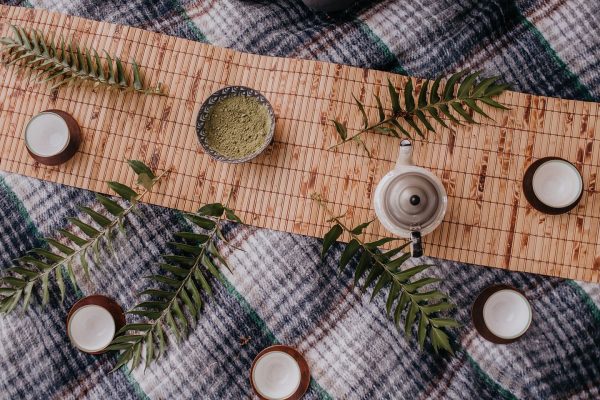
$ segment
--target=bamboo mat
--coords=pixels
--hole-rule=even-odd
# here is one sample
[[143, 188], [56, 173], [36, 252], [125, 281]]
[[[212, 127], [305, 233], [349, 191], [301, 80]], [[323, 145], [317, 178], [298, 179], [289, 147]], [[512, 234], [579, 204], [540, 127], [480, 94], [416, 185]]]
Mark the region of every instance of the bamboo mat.
[[[128, 61], [134, 57], [145, 71], [147, 82], [160, 81], [167, 85], [168, 97], [118, 93], [84, 87], [62, 89], [51, 95], [46, 87], [31, 85], [23, 73], [11, 68], [0, 67], [0, 169], [100, 192], [107, 192], [106, 180], [132, 183], [134, 178], [124, 160], [128, 158], [142, 159], [157, 169], [173, 168], [173, 172], [152, 196], [145, 198], [150, 203], [190, 211], [207, 202], [223, 201], [233, 189], [232, 205], [248, 224], [319, 237], [329, 228], [321, 209], [310, 199], [311, 193], [320, 193], [337, 213], [347, 211], [348, 220], [358, 223], [373, 218], [372, 195], [377, 182], [394, 165], [400, 140], [376, 134], [366, 136], [366, 145], [374, 150], [371, 160], [355, 144], [346, 144], [333, 151], [325, 150], [338, 139], [329, 119], [349, 120], [350, 128], [361, 125], [351, 95], [365, 101], [372, 116], [376, 117], [372, 93], [380, 93], [387, 99], [385, 85], [389, 76], [399, 86], [407, 79], [398, 75], [314, 61], [277, 58], [248, 54], [128, 27], [99, 22], [37, 10], [1, 6], [0, 20], [72, 37], [81, 45], [104, 49]], [[449, 195], [449, 208], [443, 224], [426, 239], [426, 254], [457, 261], [596, 282], [600, 282], [600, 205], [595, 184], [600, 158], [597, 133], [598, 104], [548, 98], [508, 92], [499, 99], [512, 111], [489, 110], [495, 121], [483, 121], [478, 125], [441, 128], [424, 143], [415, 143], [415, 162], [431, 169], [443, 180]], [[259, 90], [271, 101], [277, 116], [275, 141], [265, 154], [249, 163], [233, 165], [215, 162], [202, 152], [196, 139], [195, 118], [201, 104], [213, 91], [228, 85], [246, 85]], [[559, 156], [574, 162], [583, 174], [586, 191], [579, 206], [567, 215], [545, 216], [530, 208], [521, 191], [521, 179], [528, 164], [543, 156]], [[71, 112], [83, 129], [84, 142], [73, 160], [59, 167], [45, 167], [34, 162], [27, 153], [21, 133], [32, 115], [51, 107]], [[375, 222], [367, 233], [372, 238], [387, 234], [381, 225]], [[2, 25], [3, 36], [8, 30], [7, 24]]]

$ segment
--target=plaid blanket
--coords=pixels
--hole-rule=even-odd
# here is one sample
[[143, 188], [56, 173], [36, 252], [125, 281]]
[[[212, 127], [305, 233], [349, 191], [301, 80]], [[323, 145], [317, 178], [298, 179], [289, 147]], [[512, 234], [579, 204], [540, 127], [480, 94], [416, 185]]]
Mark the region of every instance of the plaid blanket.
[[[600, 286], [565, 280], [434, 260], [433, 273], [446, 279], [440, 288], [450, 293], [459, 310], [454, 315], [464, 326], [452, 332], [457, 356], [439, 356], [417, 350], [414, 341], [407, 342], [385, 315], [384, 298], [378, 295], [372, 302], [351, 284], [351, 272], [336, 273], [341, 245], [324, 261], [319, 260], [320, 240], [230, 223], [224, 233], [235, 247], [222, 246], [233, 269], [206, 307], [198, 325], [184, 343], [170, 348], [167, 355], [147, 370], [109, 372], [116, 355], [89, 356], [72, 348], [65, 334], [65, 319], [69, 308], [79, 297], [93, 293], [109, 294], [127, 309], [137, 303], [134, 294], [150, 285], [142, 277], [156, 272], [160, 254], [168, 251], [166, 244], [184, 223], [178, 211], [142, 205], [140, 213], [127, 220], [128, 238], [121, 236], [115, 256], [107, 256], [77, 291], [69, 290], [63, 305], [53, 289], [50, 304], [42, 310], [38, 293], [27, 313], [16, 312], [0, 319], [0, 399], [51, 398], [128, 399], [132, 398], [177, 399], [235, 399], [252, 397], [248, 376], [252, 359], [262, 349], [276, 342], [294, 345], [307, 357], [313, 377], [306, 398], [388, 399], [600, 399]], [[500, 74], [519, 90], [539, 94], [591, 100], [600, 100], [600, 1], [530, 0], [515, 1], [435, 0], [363, 2], [338, 15], [313, 13], [297, 0], [284, 1], [94, 0], [29, 0], [15, 3], [138, 27], [256, 53], [317, 59], [431, 77], [463, 68], [479, 69], [488, 74]], [[78, 204], [92, 204], [93, 193], [6, 173], [0, 173], [0, 268], [62, 226]], [[476, 334], [469, 317], [471, 303], [485, 286], [501, 282], [521, 288], [532, 302], [535, 319], [525, 338], [511, 345], [493, 345]]]

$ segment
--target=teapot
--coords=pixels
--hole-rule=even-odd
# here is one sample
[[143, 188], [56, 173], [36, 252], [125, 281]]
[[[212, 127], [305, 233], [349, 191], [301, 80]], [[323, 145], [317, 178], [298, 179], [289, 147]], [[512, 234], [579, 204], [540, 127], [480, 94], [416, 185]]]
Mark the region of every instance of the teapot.
[[374, 198], [374, 206], [377, 217], [384, 227], [393, 234], [411, 239], [411, 256], [418, 257], [423, 256], [422, 236], [432, 232], [442, 221], [447, 209], [448, 198], [444, 186], [437, 176], [428, 170], [414, 165], [412, 157], [413, 146], [410, 141], [405, 139], [401, 141], [399, 155], [395, 168], [384, 176], [376, 187]]
[[331, 12], [340, 11], [349, 8], [356, 3], [358, 3], [358, 0], [303, 0], [304, 4], [313, 9], [319, 11]]

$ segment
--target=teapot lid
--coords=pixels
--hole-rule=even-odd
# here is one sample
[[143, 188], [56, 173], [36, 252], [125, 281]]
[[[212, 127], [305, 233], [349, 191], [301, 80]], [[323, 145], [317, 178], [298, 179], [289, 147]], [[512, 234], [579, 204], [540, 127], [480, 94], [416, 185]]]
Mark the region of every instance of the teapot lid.
[[414, 172], [407, 172], [396, 176], [388, 185], [385, 195], [385, 207], [390, 218], [397, 224], [412, 229], [420, 229], [420, 227], [425, 226], [437, 216], [440, 199], [440, 194], [433, 183], [425, 175]]

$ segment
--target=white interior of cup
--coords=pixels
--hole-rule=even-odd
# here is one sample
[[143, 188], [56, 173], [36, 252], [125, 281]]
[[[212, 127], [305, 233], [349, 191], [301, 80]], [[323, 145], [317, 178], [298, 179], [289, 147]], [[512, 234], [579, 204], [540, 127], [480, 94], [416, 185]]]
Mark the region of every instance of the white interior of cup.
[[483, 308], [483, 316], [485, 324], [490, 331], [498, 337], [505, 339], [513, 339], [522, 335], [528, 328], [532, 319], [532, 312], [530, 304], [526, 298], [520, 293], [514, 290], [508, 289], [503, 289], [491, 295], [487, 300]]
[[285, 399], [291, 396], [298, 388], [301, 382], [301, 373], [299, 365], [293, 357], [286, 353], [281, 351], [273, 351], [265, 354], [258, 359], [254, 366], [252, 378], [255, 387], [259, 394], [267, 399], [276, 400]]
[[69, 143], [70, 138], [69, 131], [66, 121], [60, 115], [50, 112], [43, 112], [33, 117], [29, 122], [25, 130], [25, 142], [30, 151], [36, 155], [42, 157], [50, 157], [59, 154], [65, 150]]
[[115, 322], [110, 312], [103, 307], [96, 305], [87, 305], [78, 309], [74, 312], [69, 320], [68, 333], [71, 340], [76, 347], [86, 352], [95, 352], [100, 351], [107, 347], [113, 339], [115, 334]]
[[563, 160], [549, 160], [538, 167], [535, 171], [532, 181], [532, 186], [536, 197], [543, 203], [550, 207], [557, 208], [567, 207], [577, 201], [583, 189], [583, 182], [578, 170], [571, 164]]

